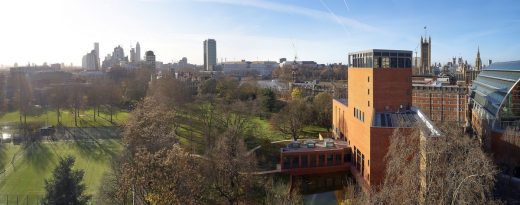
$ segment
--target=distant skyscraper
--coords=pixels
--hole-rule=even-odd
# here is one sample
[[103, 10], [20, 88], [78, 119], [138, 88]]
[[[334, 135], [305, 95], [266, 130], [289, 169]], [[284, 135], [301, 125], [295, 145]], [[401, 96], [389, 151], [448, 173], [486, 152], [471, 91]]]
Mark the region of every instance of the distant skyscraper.
[[475, 66], [475, 70], [480, 71], [482, 67], [482, 62], [481, 60], [479, 47], [478, 46], [477, 57], [476, 55]]
[[120, 46], [115, 47], [112, 55], [113, 59], [117, 60], [121, 60], [125, 57], [123, 48], [119, 45]]
[[136, 60], [137, 62], [141, 61], [141, 50], [139, 42], [137, 42], [136, 45], [136, 50], [135, 48], [136, 54], [135, 52], [136, 56]]
[[421, 37], [421, 74], [431, 74], [431, 37], [428, 38], [430, 39], [423, 39], [422, 35]]
[[216, 46], [216, 41], [213, 39], [208, 39], [203, 42], [204, 52], [204, 69], [207, 71], [213, 71], [217, 63]]
[[94, 50], [92, 50], [88, 53], [82, 57], [82, 68], [89, 70], [98, 70], [100, 66], [99, 51], [99, 43], [95, 42], [94, 45]]
[[145, 59], [147, 64], [151, 66], [153, 68], [155, 68], [155, 63], [156, 59], [154, 58], [156, 58], [153, 51], [147, 51], [145, 54]]
[[99, 48], [99, 44], [100, 43], [96, 42], [94, 44], [94, 49], [96, 53], [97, 61], [97, 65], [100, 65], [100, 57]]
[[98, 59], [99, 59], [96, 54], [97, 52], [96, 50], [92, 50], [92, 51], [83, 56], [82, 61], [82, 68], [89, 70], [98, 70], [99, 66]]
[[134, 48], [131, 48], [130, 51], [130, 62], [136, 62], [137, 60], [137, 58], [136, 53]]

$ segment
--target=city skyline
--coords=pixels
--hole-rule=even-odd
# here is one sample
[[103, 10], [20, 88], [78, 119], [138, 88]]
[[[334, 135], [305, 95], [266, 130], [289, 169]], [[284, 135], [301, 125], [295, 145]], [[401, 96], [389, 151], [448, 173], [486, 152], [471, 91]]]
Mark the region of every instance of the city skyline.
[[324, 0], [297, 2], [291, 0], [281, 1], [254, 0], [250, 1], [224, 0], [169, 1], [165, 0], [99, 1], [67, 1], [53, 0], [44, 2], [24, 0], [0, 2], [0, 19], [10, 19], [3, 24], [8, 33], [3, 31], [1, 41], [0, 64], [8, 66], [17, 63], [24, 66], [28, 62], [39, 64], [50, 63], [81, 64], [81, 56], [90, 50], [93, 42], [100, 42], [100, 57], [104, 57], [120, 44], [127, 53], [137, 41], [142, 43], [143, 49], [155, 51], [158, 60], [167, 63], [186, 57], [192, 62], [200, 65], [204, 62], [199, 42], [209, 38], [219, 41], [217, 60], [276, 60], [284, 57], [292, 60], [296, 53], [301, 60], [314, 60], [320, 63], [346, 63], [348, 52], [374, 47], [383, 48], [395, 48], [415, 51], [426, 26], [428, 36], [432, 37], [432, 62], [449, 62], [452, 57], [462, 57], [473, 63], [479, 46], [483, 62], [518, 60], [520, 44], [515, 38], [520, 32], [519, 1], [505, 1], [498, 3], [482, 1], [438, 2], [393, 1], [387, 2]]

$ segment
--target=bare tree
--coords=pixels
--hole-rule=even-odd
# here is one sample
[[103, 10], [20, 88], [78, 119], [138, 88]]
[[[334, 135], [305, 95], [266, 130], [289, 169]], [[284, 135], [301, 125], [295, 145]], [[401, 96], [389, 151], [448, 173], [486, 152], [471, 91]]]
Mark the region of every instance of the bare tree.
[[313, 107], [316, 118], [315, 122], [316, 124], [325, 128], [329, 131], [332, 127], [332, 96], [326, 92], [322, 92], [314, 97], [313, 103]]
[[50, 90], [48, 95], [48, 100], [50, 104], [50, 106], [56, 109], [56, 113], [57, 121], [58, 124], [61, 124], [60, 118], [61, 118], [61, 109], [67, 106], [67, 94], [68, 94], [65, 90], [64, 86], [60, 85], [56, 85], [58, 86], [53, 86]]
[[254, 182], [252, 172], [256, 170], [256, 160], [254, 154], [249, 154], [242, 138], [242, 131], [231, 128], [220, 137], [215, 149], [211, 153], [209, 156], [209, 161], [205, 163], [206, 167], [206, 175], [209, 183], [217, 196], [222, 198], [230, 204], [237, 204], [246, 200], [251, 192]]
[[303, 199], [302, 195], [299, 194], [297, 190], [291, 190], [291, 188], [289, 184], [281, 182], [276, 182], [271, 178], [265, 185], [266, 193], [265, 204], [286, 205], [296, 205], [303, 204]]
[[387, 162], [385, 179], [379, 191], [372, 195], [371, 203], [384, 204], [486, 204], [495, 203], [492, 194], [497, 169], [487, 154], [483, 152], [478, 141], [463, 135], [462, 130], [454, 126], [442, 126], [443, 136], [437, 137], [429, 137], [423, 134], [420, 128], [410, 131], [397, 130], [392, 137], [391, 143], [387, 155]]
[[294, 141], [298, 139], [304, 127], [308, 124], [311, 111], [309, 107], [309, 104], [302, 100], [297, 99], [292, 101], [281, 110], [278, 114], [274, 115], [271, 119], [271, 123], [279, 130], [283, 133], [291, 136]]

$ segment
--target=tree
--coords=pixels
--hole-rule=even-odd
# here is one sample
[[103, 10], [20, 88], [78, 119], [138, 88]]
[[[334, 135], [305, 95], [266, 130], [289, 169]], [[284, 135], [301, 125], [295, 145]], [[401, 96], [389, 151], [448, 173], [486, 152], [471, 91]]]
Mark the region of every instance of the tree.
[[325, 128], [329, 131], [332, 127], [332, 96], [326, 92], [322, 92], [314, 97], [313, 104], [314, 111], [316, 114], [316, 124]]
[[163, 77], [154, 81], [150, 89], [149, 94], [158, 100], [159, 102], [174, 108], [178, 106], [181, 106], [192, 101], [192, 94], [190, 90], [184, 83], [179, 80], [175, 79], [171, 76], [166, 73]]
[[206, 176], [213, 191], [214, 189], [216, 195], [224, 199], [230, 204], [239, 204], [239, 202], [247, 200], [248, 194], [252, 194], [251, 191], [254, 186], [254, 180], [252, 174], [252, 172], [256, 170], [256, 159], [254, 154], [248, 152], [242, 137], [242, 131], [235, 128], [231, 128], [221, 135], [214, 151], [209, 156], [209, 161], [205, 163], [206, 167]]
[[302, 195], [299, 194], [297, 190], [291, 190], [291, 189], [290, 185], [282, 182], [276, 182], [271, 178], [265, 185], [266, 193], [265, 204], [269, 204], [292, 205], [296, 205], [303, 204], [303, 199]]
[[198, 105], [195, 109], [196, 115], [203, 124], [204, 128], [204, 134], [206, 146], [206, 150], [209, 152], [213, 147], [215, 143], [215, 136], [217, 120], [218, 115], [216, 109], [216, 103], [213, 95], [210, 94], [199, 101]]
[[301, 99], [302, 97], [302, 92], [300, 88], [295, 87], [295, 88], [292, 89], [291, 94], [291, 98], [294, 100]]
[[59, 85], [57, 86], [53, 86], [50, 90], [49, 94], [47, 95], [49, 99], [48, 100], [50, 104], [50, 106], [56, 109], [56, 115], [58, 124], [61, 124], [60, 117], [61, 119], [61, 110], [59, 109], [66, 107], [67, 103], [67, 93], [64, 88], [63, 86]]
[[148, 97], [133, 111], [126, 125], [123, 135], [123, 142], [125, 145], [125, 150], [121, 166], [121, 183], [118, 196], [124, 199], [130, 191], [136, 197], [137, 203], [156, 204], [198, 204], [202, 203], [204, 189], [197, 161], [198, 159], [192, 156], [179, 147], [177, 138], [172, 127], [172, 121], [175, 120], [173, 111], [163, 104], [159, 103], [154, 98]]
[[276, 97], [276, 93], [271, 89], [267, 88], [267, 89], [262, 90], [262, 107], [269, 112], [274, 112], [276, 107], [276, 101], [277, 101]]
[[446, 126], [443, 129], [443, 136], [437, 137], [427, 137], [423, 138], [420, 129], [413, 130], [410, 134], [406, 134], [401, 130], [397, 130], [392, 137], [391, 143], [387, 155], [387, 161], [385, 179], [379, 191], [372, 195], [371, 202], [377, 204], [486, 204], [495, 203], [492, 193], [495, 181], [497, 170], [491, 159], [483, 151], [478, 141], [465, 136], [458, 127]]
[[74, 158], [70, 156], [61, 159], [58, 165], [53, 172], [53, 178], [45, 181], [45, 186], [46, 194], [43, 200], [43, 204], [47, 204], [51, 205], [58, 204], [87, 204], [91, 197], [91, 196], [84, 194], [85, 189], [86, 191], [86, 186], [82, 183], [84, 174], [83, 170], [72, 170], [75, 162]]
[[20, 115], [20, 124], [27, 126], [27, 116], [30, 112], [32, 105], [33, 97], [32, 99], [33, 94], [31, 85], [25, 74], [21, 72], [14, 72], [11, 77], [17, 80], [14, 81], [15, 84], [15, 94], [13, 98], [14, 104], [15, 107], [18, 108]]
[[80, 82], [73, 82], [67, 92], [69, 93], [67, 94], [68, 100], [68, 104], [74, 115], [74, 122], [75, 126], [78, 126], [78, 119], [80, 116], [80, 111], [85, 102], [85, 93], [84, 84]]
[[135, 172], [131, 173], [135, 178], [134, 183], [134, 193], [145, 202], [149, 204], [203, 204], [206, 190], [202, 174], [201, 174], [197, 160], [201, 160], [194, 157], [185, 151], [176, 144], [170, 147], [165, 147], [155, 153], [144, 150], [139, 150], [134, 159], [135, 166]]
[[110, 115], [110, 120], [109, 118], [110, 123], [114, 123], [113, 120], [113, 115], [117, 110], [123, 99], [122, 95], [122, 91], [120, 87], [114, 82], [112, 81], [108, 81], [104, 86], [103, 98], [103, 102], [104, 104], [107, 109], [108, 114]]
[[284, 134], [289, 134], [295, 142], [299, 137], [299, 136], [303, 130], [304, 126], [308, 124], [311, 110], [306, 102], [298, 99], [292, 101], [287, 105], [277, 114], [271, 118], [271, 121], [274, 126]]

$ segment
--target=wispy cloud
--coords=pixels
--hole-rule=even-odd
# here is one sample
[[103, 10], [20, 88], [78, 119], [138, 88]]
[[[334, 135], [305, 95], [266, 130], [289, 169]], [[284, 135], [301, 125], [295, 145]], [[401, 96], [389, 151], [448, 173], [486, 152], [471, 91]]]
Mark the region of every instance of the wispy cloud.
[[348, 34], [349, 34], [349, 33], [345, 25], [339, 18], [327, 5], [323, 0], [319, 0], [320, 2], [325, 8], [336, 20], [342, 27], [344, 31]]
[[343, 0], [344, 4], [348, 11], [350, 11], [350, 8], [348, 4], [347, 5], [347, 0]]
[[359, 21], [354, 19], [342, 16], [336, 15], [331, 15], [331, 13], [320, 10], [287, 4], [280, 3], [268, 1], [258, 0], [195, 0], [201, 2], [206, 2], [222, 4], [234, 5], [239, 6], [252, 7], [276, 12], [296, 14], [313, 18], [318, 19], [322, 19], [335, 22], [340, 24], [340, 25], [349, 27], [354, 29], [358, 29], [364, 31], [379, 31], [379, 29], [373, 26]]

